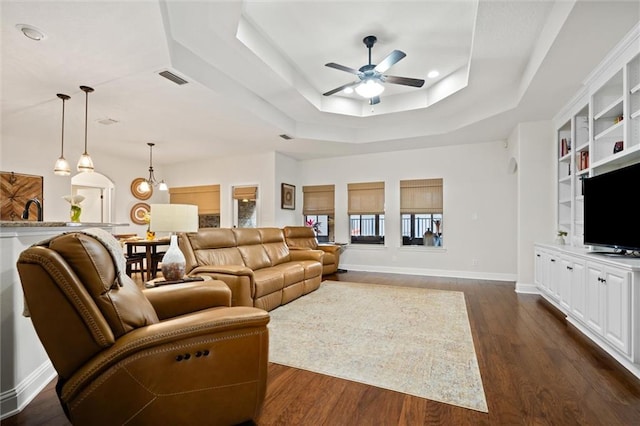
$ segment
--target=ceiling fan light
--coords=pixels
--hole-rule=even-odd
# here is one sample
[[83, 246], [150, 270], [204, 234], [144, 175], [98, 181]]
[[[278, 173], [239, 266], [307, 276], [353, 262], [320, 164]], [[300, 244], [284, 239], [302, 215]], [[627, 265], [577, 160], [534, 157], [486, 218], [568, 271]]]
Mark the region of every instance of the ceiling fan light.
[[378, 82], [374, 80], [366, 80], [358, 85], [355, 89], [356, 93], [361, 96], [365, 98], [372, 98], [380, 95], [384, 90], [384, 86]]
[[346, 94], [352, 94], [354, 91], [355, 90], [351, 87], [347, 87], [342, 91]]

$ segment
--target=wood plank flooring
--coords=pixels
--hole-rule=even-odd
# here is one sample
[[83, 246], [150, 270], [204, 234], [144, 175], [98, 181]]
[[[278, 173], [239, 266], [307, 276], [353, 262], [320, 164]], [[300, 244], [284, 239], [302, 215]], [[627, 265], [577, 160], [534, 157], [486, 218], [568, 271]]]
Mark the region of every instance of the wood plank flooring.
[[[612, 358], [567, 324], [560, 314], [537, 295], [516, 295], [513, 283], [357, 272], [349, 272], [326, 277], [333, 280], [463, 291], [464, 293], [489, 412], [483, 413], [348, 381], [275, 364], [269, 366], [268, 390], [262, 414], [253, 424], [264, 425], [518, 425], [640, 425], [640, 381], [615, 362]], [[52, 382], [20, 413], [3, 421], [1, 425], [69, 425], [59, 405]]]

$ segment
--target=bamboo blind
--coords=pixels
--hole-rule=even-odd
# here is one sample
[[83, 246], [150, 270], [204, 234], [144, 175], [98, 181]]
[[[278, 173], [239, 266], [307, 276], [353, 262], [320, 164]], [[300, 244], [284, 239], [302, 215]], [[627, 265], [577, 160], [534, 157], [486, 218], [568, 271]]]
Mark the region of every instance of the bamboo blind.
[[443, 213], [443, 179], [421, 179], [419, 180], [404, 180], [400, 181], [400, 194], [401, 214], [432, 213]]
[[170, 188], [169, 191], [171, 204], [190, 204], [198, 206], [198, 215], [216, 214], [220, 214], [220, 185], [204, 185], [202, 186], [178, 187]]
[[385, 195], [384, 190], [384, 182], [368, 182], [366, 183], [356, 183], [348, 184], [348, 214], [384, 214], [384, 199]]
[[257, 196], [257, 187], [253, 186], [246, 187], [233, 187], [233, 198], [237, 200], [256, 200]]
[[317, 185], [313, 186], [303, 186], [303, 215], [334, 215], [335, 209], [335, 204], [334, 200], [335, 196], [335, 185]]

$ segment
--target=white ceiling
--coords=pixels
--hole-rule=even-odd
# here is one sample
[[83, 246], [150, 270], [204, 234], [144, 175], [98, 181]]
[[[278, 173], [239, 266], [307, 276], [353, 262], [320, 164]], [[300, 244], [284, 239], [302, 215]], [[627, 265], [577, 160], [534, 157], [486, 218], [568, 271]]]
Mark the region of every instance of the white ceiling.
[[[78, 87], [86, 84], [96, 89], [89, 97], [89, 151], [98, 163], [100, 152], [148, 160], [147, 142], [155, 142], [154, 163], [163, 164], [211, 156], [225, 156], [276, 150], [295, 158], [304, 159], [506, 139], [517, 122], [549, 119], [580, 89], [583, 80], [611, 49], [640, 19], [640, 1], [505, 1], [483, 0], [430, 1], [135, 1], [38, 2], [2, 0], [2, 141], [29, 138], [45, 141], [56, 154], [59, 146], [61, 103], [55, 93], [68, 93], [65, 133], [65, 155], [71, 160], [81, 153], [84, 139], [85, 94]], [[325, 92], [355, 79], [351, 74], [323, 66], [332, 61], [356, 69], [368, 62], [368, 52], [361, 39], [370, 34], [379, 38], [371, 53], [374, 64], [396, 48], [408, 55], [389, 70], [387, 74], [428, 80], [422, 89], [387, 84], [380, 104], [373, 107], [356, 95], [321, 96]], [[46, 37], [38, 42], [28, 39], [15, 26], [26, 23], [42, 30]], [[167, 69], [190, 82], [180, 87], [157, 74]], [[433, 80], [426, 77], [433, 68], [442, 74]], [[106, 119], [118, 121], [108, 126], [98, 122]], [[282, 133], [294, 138], [288, 141], [278, 137]]]

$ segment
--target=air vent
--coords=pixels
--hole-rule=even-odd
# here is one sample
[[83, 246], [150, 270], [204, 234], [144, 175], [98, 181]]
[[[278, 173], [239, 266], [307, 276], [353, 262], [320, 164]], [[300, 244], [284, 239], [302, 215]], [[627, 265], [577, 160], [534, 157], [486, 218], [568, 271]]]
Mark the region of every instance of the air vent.
[[286, 140], [290, 140], [294, 138], [286, 134], [280, 134], [282, 135], [278, 135], [283, 139]]
[[187, 84], [188, 82], [180, 77], [174, 74], [169, 71], [163, 71], [158, 73], [160, 75], [175, 83], [179, 85]]

